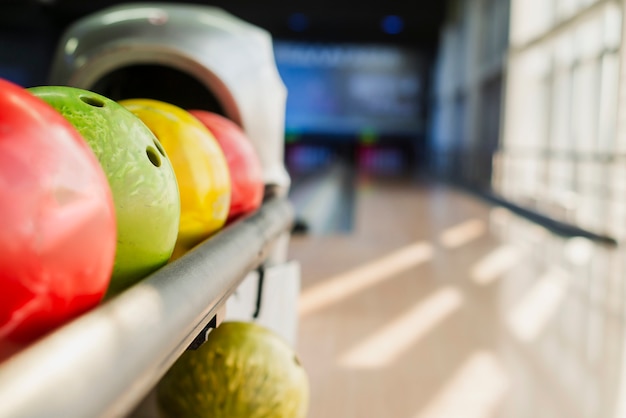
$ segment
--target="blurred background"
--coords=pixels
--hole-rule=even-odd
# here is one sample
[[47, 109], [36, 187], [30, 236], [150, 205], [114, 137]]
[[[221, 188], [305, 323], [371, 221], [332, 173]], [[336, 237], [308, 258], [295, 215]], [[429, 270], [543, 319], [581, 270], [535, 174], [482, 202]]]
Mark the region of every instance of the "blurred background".
[[[624, 62], [623, 0], [515, 0], [383, 1], [330, 0], [304, 1], [205, 0], [198, 3], [217, 6], [272, 33], [277, 67], [288, 90], [285, 132], [285, 163], [293, 181], [289, 192], [298, 217], [288, 254], [302, 265], [298, 350], [313, 384], [310, 418], [626, 417], [626, 336], [624, 332], [626, 259], [621, 242], [626, 233], [626, 146]], [[0, 3], [0, 76], [27, 87], [45, 84], [58, 38], [71, 21], [121, 0], [5, 0]]]

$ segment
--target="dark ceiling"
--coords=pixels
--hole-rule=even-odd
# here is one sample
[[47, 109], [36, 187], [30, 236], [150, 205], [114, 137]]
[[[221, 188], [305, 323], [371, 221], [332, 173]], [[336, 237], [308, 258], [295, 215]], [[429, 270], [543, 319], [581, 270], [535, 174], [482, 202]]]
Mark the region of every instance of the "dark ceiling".
[[[218, 6], [249, 22], [268, 30], [277, 38], [299, 40], [341, 42], [381, 42], [407, 45], [430, 49], [435, 47], [444, 13], [443, 0], [415, 0], [411, 1], [395, 0], [374, 1], [370, 0], [264, 0], [192, 0], [184, 2]], [[111, 5], [130, 2], [121, 0], [0, 0], [0, 29], [50, 26], [57, 29], [63, 27], [77, 18]], [[394, 34], [385, 33], [382, 27], [383, 18], [390, 15], [397, 16], [401, 18], [401, 32]]]

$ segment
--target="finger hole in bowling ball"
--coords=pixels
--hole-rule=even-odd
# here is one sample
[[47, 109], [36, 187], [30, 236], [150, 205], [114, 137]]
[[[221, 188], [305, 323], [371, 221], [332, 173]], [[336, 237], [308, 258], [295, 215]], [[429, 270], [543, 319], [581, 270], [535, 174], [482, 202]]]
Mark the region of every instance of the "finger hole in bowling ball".
[[154, 144], [161, 155], [164, 157], [166, 156], [165, 152], [162, 146], [158, 140], [158, 137], [157, 140], [153, 140]]
[[105, 106], [105, 102], [102, 100], [96, 97], [86, 96], [80, 96], [80, 100], [87, 104], [91, 106], [97, 107], [101, 107], [100, 108]]
[[151, 163], [156, 167], [160, 167], [162, 163], [161, 158], [158, 153], [155, 149], [151, 147], [147, 147], [146, 152], [147, 155]]

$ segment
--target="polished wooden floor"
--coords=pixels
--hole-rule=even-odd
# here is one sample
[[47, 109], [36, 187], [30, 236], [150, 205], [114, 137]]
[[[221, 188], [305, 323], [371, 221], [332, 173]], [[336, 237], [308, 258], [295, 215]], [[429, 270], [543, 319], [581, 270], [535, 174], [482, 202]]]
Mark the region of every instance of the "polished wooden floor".
[[356, 190], [353, 232], [299, 235], [291, 238], [290, 257], [301, 262], [303, 278], [300, 312], [298, 351], [310, 375], [312, 395], [309, 418], [476, 418], [480, 417], [527, 418], [626, 417], [624, 389], [624, 251], [601, 247], [581, 238], [568, 239], [555, 236], [538, 226], [456, 190], [439, 185], [411, 180], [395, 181], [361, 177]]

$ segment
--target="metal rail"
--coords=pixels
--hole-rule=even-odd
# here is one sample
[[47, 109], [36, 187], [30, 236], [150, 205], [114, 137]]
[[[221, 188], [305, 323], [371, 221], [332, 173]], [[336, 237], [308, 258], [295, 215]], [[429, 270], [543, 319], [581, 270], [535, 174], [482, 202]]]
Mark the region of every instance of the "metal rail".
[[275, 198], [265, 203], [255, 214], [228, 227], [181, 258], [157, 271], [140, 283], [46, 337], [0, 365], [0, 417], [52, 418], [121, 417], [131, 412], [180, 355], [216, 315], [244, 277], [263, 262], [276, 239], [289, 230], [293, 220], [293, 210], [287, 198]]

